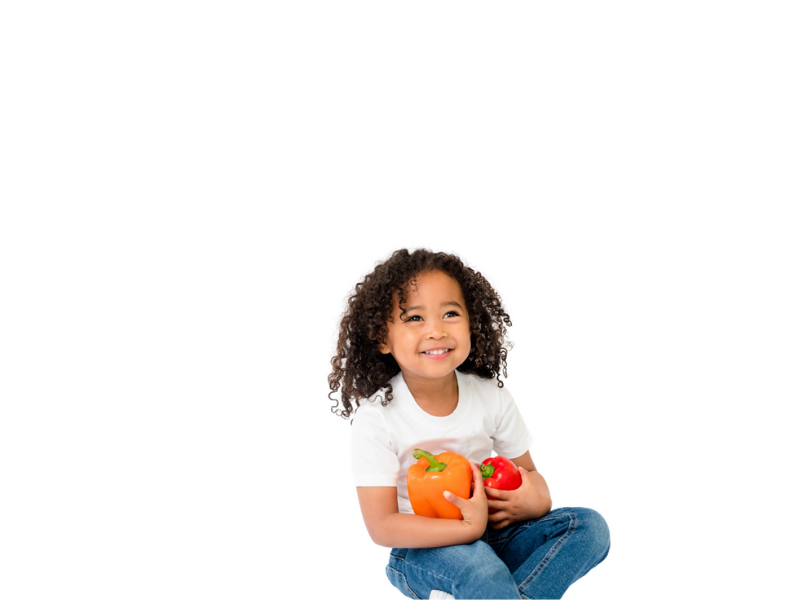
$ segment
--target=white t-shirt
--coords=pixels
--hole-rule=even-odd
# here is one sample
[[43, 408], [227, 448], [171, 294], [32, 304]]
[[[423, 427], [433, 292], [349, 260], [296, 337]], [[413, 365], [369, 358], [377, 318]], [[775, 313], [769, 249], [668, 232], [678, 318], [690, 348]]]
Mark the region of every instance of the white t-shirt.
[[[358, 487], [386, 486], [397, 487], [399, 513], [413, 513], [407, 491], [406, 476], [408, 468], [418, 461], [411, 454], [417, 447], [433, 454], [449, 451], [463, 455], [471, 462], [480, 463], [494, 453], [509, 458], [518, 458], [530, 448], [532, 438], [507, 387], [499, 388], [496, 379], [485, 379], [456, 371], [459, 396], [456, 409], [449, 416], [439, 417], [428, 414], [418, 406], [400, 373], [392, 379], [393, 399], [385, 408], [379, 400], [362, 402], [355, 415], [352, 426], [351, 447], [354, 483]], [[374, 396], [385, 395], [383, 389]]]

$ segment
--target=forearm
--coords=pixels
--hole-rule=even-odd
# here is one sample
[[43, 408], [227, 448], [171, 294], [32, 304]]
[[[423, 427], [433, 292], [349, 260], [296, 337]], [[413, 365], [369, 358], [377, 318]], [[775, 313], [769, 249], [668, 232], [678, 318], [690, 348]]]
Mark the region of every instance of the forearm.
[[539, 472], [535, 471], [527, 471], [537, 493], [533, 495], [533, 501], [531, 518], [536, 519], [540, 518], [549, 513], [552, 508], [552, 501], [547, 483]]
[[405, 513], [394, 513], [385, 516], [380, 523], [372, 538], [376, 544], [391, 548], [426, 548], [465, 544], [470, 544], [478, 539], [483, 532], [477, 533], [469, 528], [463, 520], [433, 518]]

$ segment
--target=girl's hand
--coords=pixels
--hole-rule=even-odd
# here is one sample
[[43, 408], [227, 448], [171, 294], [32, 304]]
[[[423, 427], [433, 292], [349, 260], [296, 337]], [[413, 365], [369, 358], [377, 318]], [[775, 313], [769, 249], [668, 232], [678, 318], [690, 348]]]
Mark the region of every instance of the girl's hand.
[[498, 529], [506, 527], [512, 523], [539, 518], [549, 512], [551, 504], [549, 496], [545, 497], [534, 483], [526, 469], [519, 468], [522, 484], [517, 490], [497, 490], [493, 488], [485, 488], [488, 498], [488, 506], [498, 510], [495, 514], [488, 515], [489, 526], [493, 529]]
[[444, 493], [445, 498], [459, 508], [463, 517], [463, 523], [470, 531], [474, 535], [476, 540], [480, 538], [486, 530], [488, 517], [488, 501], [484, 490], [483, 479], [477, 464], [470, 462], [473, 474], [473, 496], [469, 499], [465, 499], [448, 492]]

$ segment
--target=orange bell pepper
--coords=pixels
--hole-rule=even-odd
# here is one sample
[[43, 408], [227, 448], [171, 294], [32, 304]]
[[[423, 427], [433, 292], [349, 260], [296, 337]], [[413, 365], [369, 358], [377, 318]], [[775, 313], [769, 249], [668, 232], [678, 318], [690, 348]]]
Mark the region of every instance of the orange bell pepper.
[[445, 452], [435, 456], [423, 450], [415, 449], [412, 454], [419, 461], [410, 466], [407, 472], [407, 482], [409, 498], [415, 514], [428, 517], [463, 520], [463, 516], [458, 508], [444, 497], [444, 492], [449, 491], [465, 499], [469, 499], [473, 480], [472, 469], [469, 462], [464, 456], [451, 452]]

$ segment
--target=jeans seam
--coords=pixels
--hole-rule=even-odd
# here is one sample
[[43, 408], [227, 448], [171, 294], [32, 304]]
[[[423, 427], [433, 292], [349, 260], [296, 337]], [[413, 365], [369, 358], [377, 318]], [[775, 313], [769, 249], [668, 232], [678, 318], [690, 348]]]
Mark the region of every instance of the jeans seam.
[[405, 574], [387, 565], [386, 569], [392, 571], [398, 575], [402, 580], [404, 586], [411, 598], [420, 599], [414, 592], [408, 585], [407, 580]]
[[[414, 569], [419, 570], [428, 574], [435, 580], [441, 580], [448, 583], [447, 584], [444, 589], [452, 589], [452, 580], [450, 577], [438, 573], [429, 568], [424, 567], [414, 564], [407, 563], [404, 558], [400, 558], [396, 556], [392, 557], [398, 560], [402, 560], [405, 564], [404, 569]], [[410, 588], [407, 582], [406, 574], [393, 568], [389, 564], [386, 569], [390, 569], [402, 576], [403, 580], [405, 586], [413, 596], [415, 598], [419, 598]], [[432, 589], [442, 589], [433, 587]]]
[[450, 583], [450, 587], [448, 587], [449, 590], [452, 586], [452, 579], [444, 575], [441, 575], [428, 568], [426, 568], [416, 565], [412, 564], [408, 564], [405, 568], [411, 568], [420, 570], [429, 574], [435, 579], [439, 579], [444, 580]]
[[[522, 596], [522, 590], [526, 589], [533, 581], [544, 569], [555, 556], [566, 541], [571, 535], [576, 528], [577, 522], [577, 516], [573, 513], [562, 513], [557, 516], [568, 516], [570, 519], [570, 524], [567, 532], [562, 535], [546, 555], [522, 583], [518, 587]], [[544, 518], [543, 520], [555, 520], [555, 518]]]
[[505, 532], [496, 538], [489, 538], [488, 543], [493, 547], [499, 545], [507, 540], [509, 536], [509, 532]]

